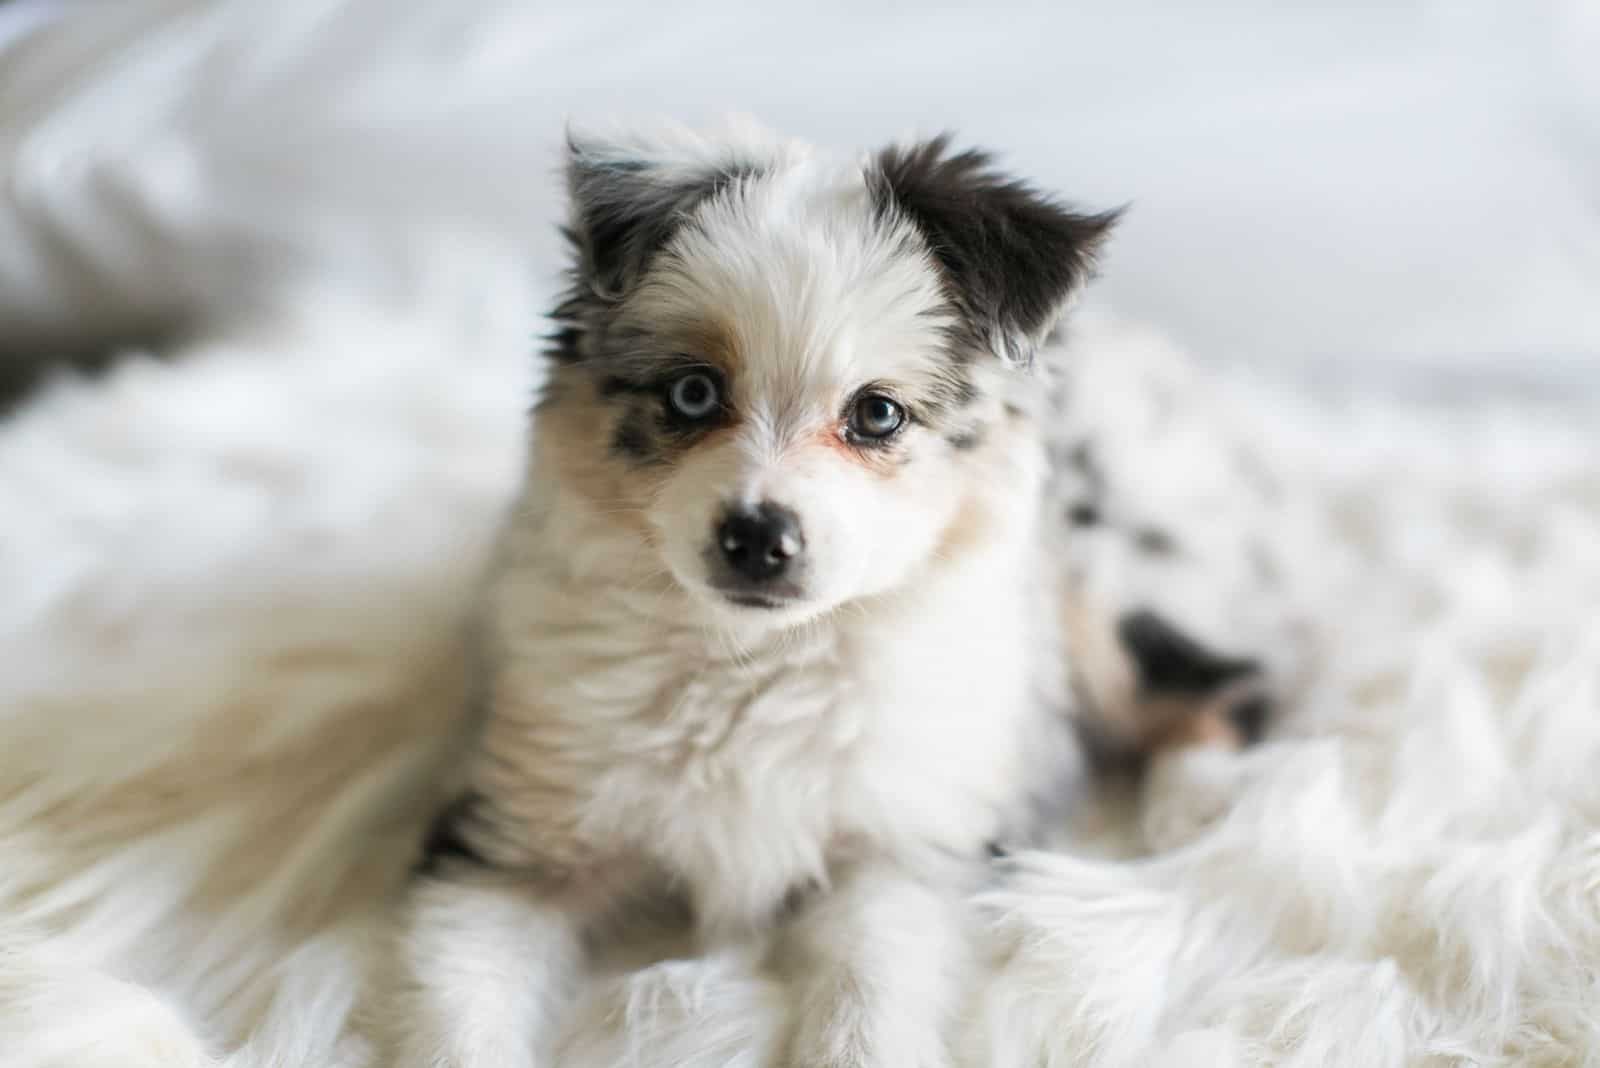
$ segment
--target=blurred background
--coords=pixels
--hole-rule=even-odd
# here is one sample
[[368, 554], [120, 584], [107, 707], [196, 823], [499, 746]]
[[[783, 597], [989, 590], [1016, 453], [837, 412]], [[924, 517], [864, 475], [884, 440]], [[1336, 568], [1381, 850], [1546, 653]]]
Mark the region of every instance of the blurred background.
[[[519, 239], [538, 301], [554, 286], [559, 206], [553, 174], [562, 123], [666, 116], [694, 123], [737, 112], [827, 145], [850, 149], [944, 128], [999, 152], [1019, 171], [1089, 206], [1132, 205], [1092, 300], [1163, 330], [1199, 354], [1336, 382], [1350, 375], [1430, 394], [1482, 387], [1563, 395], [1600, 392], [1600, 8], [1590, 0], [1400, 0], [1300, 6], [1230, 0], [1190, 6], [1135, 0], [1084, 3], [735, 5], [444, 3], [14, 0], [0, 6], [0, 114], [12, 217], [0, 222], [0, 313], [48, 338], [83, 333], [86, 293], [104, 326], [157, 318], [185, 301], [203, 305], [269, 255], [384, 260], [383, 245], [449, 216]], [[69, 13], [77, 27], [61, 41], [24, 41], [31, 30]]]

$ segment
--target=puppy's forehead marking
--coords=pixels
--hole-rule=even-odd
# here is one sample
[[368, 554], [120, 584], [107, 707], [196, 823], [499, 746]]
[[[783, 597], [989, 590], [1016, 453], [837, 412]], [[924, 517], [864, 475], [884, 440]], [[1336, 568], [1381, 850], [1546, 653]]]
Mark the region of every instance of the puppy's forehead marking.
[[737, 390], [787, 411], [838, 401], [838, 394], [875, 379], [914, 379], [927, 375], [943, 353], [952, 315], [935, 268], [907, 228], [876, 215], [860, 172], [824, 172], [810, 167], [749, 180], [706, 202], [673, 241], [639, 294], [640, 313], [651, 318], [721, 322], [731, 341], [727, 355], [740, 373]]

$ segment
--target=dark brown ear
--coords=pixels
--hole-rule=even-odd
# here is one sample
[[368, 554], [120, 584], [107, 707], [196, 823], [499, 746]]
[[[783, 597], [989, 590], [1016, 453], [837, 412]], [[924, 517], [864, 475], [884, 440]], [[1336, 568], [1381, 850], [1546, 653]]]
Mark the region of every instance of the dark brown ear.
[[631, 285], [695, 207], [739, 178], [758, 171], [756, 163], [700, 158], [674, 158], [670, 150], [652, 151], [648, 146], [607, 143], [569, 133], [566, 171], [571, 207], [567, 234], [574, 247], [578, 280], [598, 294], [617, 294]]
[[1121, 213], [1080, 214], [1025, 183], [995, 170], [989, 154], [974, 150], [951, 153], [947, 134], [922, 144], [886, 148], [875, 157], [867, 176], [881, 212], [906, 218], [920, 230], [945, 275], [952, 296], [980, 338], [1005, 359], [1026, 365], [1034, 348], [1055, 323], [1070, 296], [1088, 279], [1095, 255]]

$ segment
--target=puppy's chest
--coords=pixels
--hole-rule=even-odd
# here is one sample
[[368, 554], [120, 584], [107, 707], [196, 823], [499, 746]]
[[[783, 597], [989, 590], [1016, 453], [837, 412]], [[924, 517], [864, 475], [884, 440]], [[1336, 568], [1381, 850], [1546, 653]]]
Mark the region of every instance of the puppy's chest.
[[576, 636], [544, 645], [513, 674], [542, 694], [544, 722], [529, 738], [539, 750], [523, 757], [544, 777], [556, 776], [571, 787], [559, 803], [572, 806], [566, 820], [591, 852], [644, 856], [688, 889], [703, 920], [713, 923], [758, 921], [794, 888], [819, 879], [845, 853], [931, 847], [976, 852], [1015, 806], [1023, 785], [1019, 766], [1020, 724], [1030, 711], [1023, 664], [984, 662], [985, 649], [946, 642], [936, 627], [865, 636], [822, 632], [741, 656], [691, 648], [657, 635], [612, 627], [602, 650]]

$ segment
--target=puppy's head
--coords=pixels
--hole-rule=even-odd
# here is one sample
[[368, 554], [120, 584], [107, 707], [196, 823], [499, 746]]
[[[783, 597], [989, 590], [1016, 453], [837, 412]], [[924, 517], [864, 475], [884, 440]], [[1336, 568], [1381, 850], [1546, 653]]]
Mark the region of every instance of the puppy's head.
[[952, 153], [944, 140], [885, 150], [863, 161], [830, 164], [791, 144], [714, 142], [681, 136], [668, 143], [571, 142], [569, 164], [574, 286], [560, 309], [552, 372], [539, 417], [540, 452], [555, 461], [545, 469], [608, 521], [633, 528], [650, 563], [720, 616], [749, 624], [791, 623], [903, 584], [972, 522], [975, 496], [994, 475], [1006, 379], [1020, 374], [1084, 274], [1113, 217], [1080, 215], [994, 170], [982, 153]]

